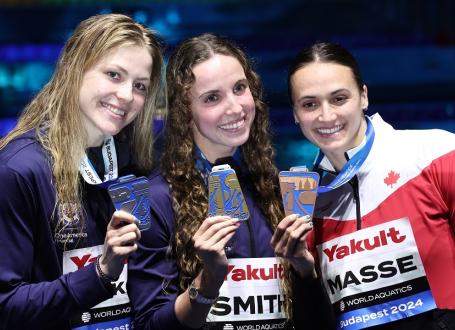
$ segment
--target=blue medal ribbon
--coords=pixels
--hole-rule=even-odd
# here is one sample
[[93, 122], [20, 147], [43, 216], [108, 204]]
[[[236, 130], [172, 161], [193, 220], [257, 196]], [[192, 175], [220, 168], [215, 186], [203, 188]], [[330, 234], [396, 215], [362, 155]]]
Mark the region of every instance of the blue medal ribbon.
[[[365, 117], [367, 124], [366, 134], [365, 132], [366, 141], [365, 145], [344, 165], [342, 169], [330, 184], [318, 187], [318, 193], [325, 193], [333, 190], [343, 185], [352, 179], [356, 174], [364, 162], [368, 155], [372, 147], [375, 135], [374, 129], [370, 119], [367, 115]], [[313, 166], [313, 170], [317, 169], [325, 155], [320, 149], [319, 153], [315, 161]]]
[[[197, 145], [198, 144], [194, 144], [195, 155], [196, 161], [196, 166], [202, 177], [204, 181], [206, 186], [208, 187], [208, 177], [212, 170], [212, 165], [208, 160], [204, 154]], [[237, 148], [233, 156], [233, 158], [237, 164], [241, 164], [241, 159], [240, 150], [241, 149]]]
[[208, 186], [208, 178], [210, 173], [212, 169], [212, 164], [208, 161], [206, 157], [197, 145], [196, 144], [194, 145], [196, 160], [196, 166], [202, 177], [204, 181], [206, 186]]

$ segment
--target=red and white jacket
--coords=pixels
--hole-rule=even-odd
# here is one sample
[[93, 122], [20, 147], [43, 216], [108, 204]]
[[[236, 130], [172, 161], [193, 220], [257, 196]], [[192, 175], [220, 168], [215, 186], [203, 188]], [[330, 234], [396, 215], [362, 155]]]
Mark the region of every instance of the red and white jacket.
[[[393, 220], [408, 217], [424, 267], [437, 307], [441, 309], [455, 309], [455, 135], [442, 130], [396, 130], [382, 119], [378, 113], [371, 118], [376, 135], [371, 151], [357, 173], [359, 188], [361, 227], [366, 228]], [[316, 251], [315, 247], [324, 242], [356, 231], [357, 219], [353, 188], [349, 183], [336, 189], [318, 196], [314, 217], [314, 235], [308, 239], [310, 247]], [[324, 158], [319, 167], [329, 172], [334, 170], [327, 158]], [[321, 179], [321, 185], [326, 185], [333, 180], [333, 175], [329, 173]], [[360, 146], [347, 152], [349, 158], [358, 151]]]

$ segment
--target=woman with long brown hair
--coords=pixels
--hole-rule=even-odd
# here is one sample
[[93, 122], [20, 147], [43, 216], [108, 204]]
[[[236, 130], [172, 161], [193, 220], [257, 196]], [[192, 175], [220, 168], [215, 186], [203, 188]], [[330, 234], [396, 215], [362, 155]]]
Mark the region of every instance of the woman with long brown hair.
[[[267, 108], [263, 102], [261, 82], [244, 53], [230, 41], [211, 34], [205, 34], [183, 41], [171, 55], [167, 69], [168, 97], [169, 108], [160, 172], [152, 175], [151, 207], [153, 215], [152, 228], [144, 232], [138, 249], [129, 262], [129, 291], [133, 306], [136, 329], [179, 329], [207, 327], [214, 328], [263, 325], [271, 328], [292, 329], [292, 307], [301, 315], [310, 315], [319, 308], [316, 296], [319, 285], [312, 280], [313, 259], [305, 248], [305, 237], [312, 228], [307, 218], [284, 217], [279, 190], [277, 169], [274, 165]], [[216, 164], [228, 164], [236, 171], [250, 215], [248, 220], [242, 221], [223, 215], [209, 216], [208, 177]], [[302, 292], [294, 286], [299, 296], [314, 297], [313, 304], [304, 305], [292, 297], [291, 267], [295, 278], [308, 278], [309, 291]], [[291, 264], [285, 266], [275, 258], [275, 250]], [[306, 320], [311, 325], [311, 317]]]
[[[123, 211], [115, 212], [105, 187], [120, 177], [129, 174], [150, 174], [152, 163], [152, 125], [162, 81], [163, 61], [160, 46], [154, 33], [125, 15], [110, 14], [91, 17], [80, 23], [63, 48], [53, 76], [25, 109], [16, 126], [0, 143], [0, 179], [5, 188], [0, 195], [0, 329], [65, 329], [82, 326], [103, 327], [129, 327], [129, 309], [125, 286], [126, 274], [125, 259], [136, 250], [140, 234], [133, 215]], [[114, 318], [101, 315], [111, 315], [120, 308], [125, 312]], [[96, 304], [100, 314], [89, 310]]]

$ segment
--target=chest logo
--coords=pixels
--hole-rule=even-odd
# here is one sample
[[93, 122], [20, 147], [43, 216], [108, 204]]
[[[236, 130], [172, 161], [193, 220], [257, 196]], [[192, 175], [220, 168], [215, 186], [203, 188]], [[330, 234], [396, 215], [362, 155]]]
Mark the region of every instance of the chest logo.
[[391, 170], [388, 174], [386, 178], [384, 178], [384, 183], [391, 188], [393, 188], [393, 185], [397, 183], [398, 179], [400, 178], [400, 174], [395, 172], [396, 171]]

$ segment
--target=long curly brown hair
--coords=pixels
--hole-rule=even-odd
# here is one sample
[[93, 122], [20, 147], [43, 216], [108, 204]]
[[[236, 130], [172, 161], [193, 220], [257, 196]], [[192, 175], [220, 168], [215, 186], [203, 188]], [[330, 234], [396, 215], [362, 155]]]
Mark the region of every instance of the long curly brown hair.
[[[22, 113], [15, 128], [4, 138], [0, 142], [0, 150], [13, 140], [31, 129], [35, 130], [38, 139], [43, 147], [51, 155], [53, 179], [56, 190], [56, 205], [71, 205], [77, 213], [83, 213], [81, 198], [81, 184], [79, 174], [79, 165], [87, 147], [87, 133], [82, 124], [79, 102], [79, 92], [85, 72], [95, 65], [112, 49], [124, 46], [135, 45], [146, 48], [152, 58], [152, 71], [144, 108], [130, 125], [122, 130], [121, 135], [128, 141], [133, 157], [133, 164], [139, 172], [148, 173], [152, 169], [153, 121], [160, 99], [164, 92], [164, 63], [160, 43], [155, 33], [127, 16], [119, 14], [94, 15], [81, 22], [66, 43], [61, 53], [54, 73], [50, 80], [26, 107]], [[60, 229], [61, 218], [55, 229]]]
[[[250, 62], [243, 51], [231, 42], [214, 34], [204, 34], [187, 40], [176, 48], [169, 60], [166, 75], [168, 90], [168, 116], [165, 131], [165, 138], [160, 170], [170, 186], [176, 225], [176, 229], [173, 243], [173, 251], [180, 269], [180, 285], [183, 291], [202, 269], [202, 264], [195, 253], [192, 238], [206, 217], [208, 209], [208, 193], [203, 179], [196, 166], [194, 155], [195, 144], [191, 126], [192, 118], [189, 92], [195, 79], [192, 69], [196, 65], [205, 61], [217, 54], [231, 56], [237, 59], [243, 68], [254, 100], [256, 113], [247, 142], [240, 147], [242, 157], [247, 168], [254, 197], [273, 232], [284, 214], [279, 191], [278, 171], [273, 162], [274, 152], [272, 148], [268, 109], [262, 99], [262, 85], [259, 77], [254, 71]], [[287, 279], [283, 285], [284, 293], [288, 296], [290, 288]]]

